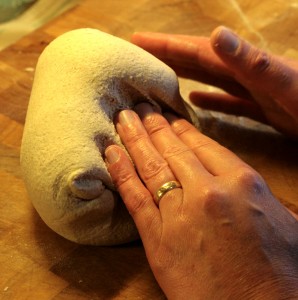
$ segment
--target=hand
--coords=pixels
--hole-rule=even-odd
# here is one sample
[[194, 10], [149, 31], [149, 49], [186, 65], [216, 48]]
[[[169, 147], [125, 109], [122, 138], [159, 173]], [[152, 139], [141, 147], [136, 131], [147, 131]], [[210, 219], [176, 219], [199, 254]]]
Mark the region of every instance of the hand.
[[132, 42], [150, 52], [169, 65], [176, 71], [177, 75], [199, 81], [222, 88], [228, 93], [210, 93], [195, 91], [190, 94], [190, 99], [194, 104], [204, 108], [248, 117], [268, 124], [291, 137], [298, 138], [298, 62], [285, 59], [265, 52], [251, 45], [226, 28], [220, 26], [212, 33], [211, 38], [155, 33], [135, 33], [132, 37]]
[[[169, 299], [279, 299], [283, 297], [298, 296], [298, 222], [274, 197], [260, 175], [227, 149], [200, 133], [189, 123], [170, 114], [166, 114], [168, 121], [148, 104], [139, 104], [135, 109], [138, 113], [128, 110], [120, 112], [116, 121], [116, 128], [135, 165], [136, 170], [124, 150], [115, 145], [109, 146], [105, 152], [109, 171], [120, 194], [137, 227], [144, 245], [148, 261], [159, 284]], [[178, 180], [183, 188], [175, 188], [164, 195], [157, 206], [154, 201], [154, 195], [161, 185], [171, 180]]]

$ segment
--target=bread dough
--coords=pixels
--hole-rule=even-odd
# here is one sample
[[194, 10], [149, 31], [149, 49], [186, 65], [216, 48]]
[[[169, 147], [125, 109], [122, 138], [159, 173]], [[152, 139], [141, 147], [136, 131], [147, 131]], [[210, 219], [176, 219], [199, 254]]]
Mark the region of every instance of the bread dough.
[[176, 75], [170, 68], [153, 56], [140, 48], [126, 41], [94, 29], [78, 29], [64, 34], [50, 43], [39, 58], [27, 114], [21, 150], [21, 165], [28, 194], [40, 216], [49, 227], [67, 239], [78, 243], [96, 245], [110, 245], [128, 242], [138, 238], [137, 230], [120, 197], [115, 190], [104, 161], [103, 154], [106, 147], [111, 144], [117, 144], [123, 146], [113, 124], [113, 117], [116, 112], [125, 108], [131, 108], [138, 102], [150, 102], [160, 108], [172, 109], [178, 114], [194, 121], [195, 117], [187, 107], [180, 96]]

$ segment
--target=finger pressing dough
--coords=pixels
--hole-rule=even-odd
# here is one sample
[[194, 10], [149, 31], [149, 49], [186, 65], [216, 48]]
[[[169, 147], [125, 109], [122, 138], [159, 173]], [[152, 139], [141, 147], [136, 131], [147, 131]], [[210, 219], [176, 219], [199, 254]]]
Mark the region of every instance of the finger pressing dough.
[[65, 238], [82, 244], [101, 245], [110, 245], [128, 242], [138, 238], [137, 230], [120, 197], [114, 187], [104, 161], [103, 154], [106, 147], [111, 144], [122, 145], [113, 123], [114, 114], [123, 108], [131, 108], [137, 103], [146, 101], [162, 109], [171, 109], [178, 114], [194, 122], [195, 117], [180, 96], [176, 75], [170, 68], [153, 56], [140, 48], [128, 42], [94, 29], [78, 29], [64, 34], [50, 43], [39, 58], [27, 114], [21, 150], [21, 165], [27, 190], [35, 208], [47, 225]]

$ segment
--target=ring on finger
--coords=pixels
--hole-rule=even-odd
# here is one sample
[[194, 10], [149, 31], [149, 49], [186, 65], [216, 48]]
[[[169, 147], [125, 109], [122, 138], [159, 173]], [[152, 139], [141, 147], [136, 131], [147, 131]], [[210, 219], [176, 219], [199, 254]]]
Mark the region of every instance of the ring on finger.
[[176, 188], [182, 188], [181, 184], [177, 181], [170, 181], [165, 183], [157, 190], [156, 195], [156, 202], [158, 206], [162, 197], [168, 192]]

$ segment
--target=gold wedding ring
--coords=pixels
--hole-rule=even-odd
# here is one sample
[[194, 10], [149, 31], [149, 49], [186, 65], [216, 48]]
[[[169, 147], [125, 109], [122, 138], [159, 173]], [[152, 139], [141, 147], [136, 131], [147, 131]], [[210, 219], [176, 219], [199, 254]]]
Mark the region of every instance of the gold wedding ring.
[[170, 181], [165, 183], [157, 190], [156, 195], [156, 201], [158, 205], [161, 199], [165, 194], [171, 190], [175, 189], [176, 188], [181, 188], [181, 184], [177, 181]]

